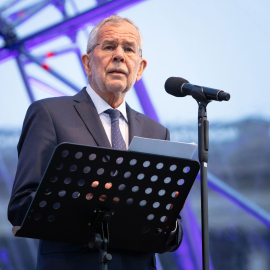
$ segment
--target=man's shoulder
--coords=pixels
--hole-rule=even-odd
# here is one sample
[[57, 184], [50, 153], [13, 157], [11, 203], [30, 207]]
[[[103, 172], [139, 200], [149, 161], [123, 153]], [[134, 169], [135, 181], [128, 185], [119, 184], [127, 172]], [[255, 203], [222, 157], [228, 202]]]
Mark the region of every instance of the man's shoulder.
[[66, 105], [70, 105], [74, 104], [75, 101], [82, 100], [84, 97], [85, 99], [85, 89], [82, 89], [82, 90], [73, 96], [64, 96], [47, 98], [38, 100], [32, 103], [29, 107], [29, 109], [41, 108], [42, 107], [50, 110], [51, 109], [60, 109], [66, 107]]

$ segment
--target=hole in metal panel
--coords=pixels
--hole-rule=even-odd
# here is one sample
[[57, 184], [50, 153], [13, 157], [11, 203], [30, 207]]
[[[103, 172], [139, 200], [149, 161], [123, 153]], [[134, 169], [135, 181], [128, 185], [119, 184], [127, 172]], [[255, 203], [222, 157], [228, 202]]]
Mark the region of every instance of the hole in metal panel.
[[171, 210], [173, 208], [173, 204], [167, 204], [166, 207], [167, 210]]
[[85, 184], [85, 180], [84, 179], [80, 179], [78, 182], [78, 183], [79, 186], [83, 186]]
[[130, 199], [127, 199], [126, 203], [129, 205], [131, 205], [133, 203], [133, 199], [132, 198], [128, 198]]
[[185, 181], [183, 180], [185, 179], [179, 179], [177, 182], [178, 185], [183, 185]]
[[168, 218], [166, 217], [168, 216], [162, 216], [160, 219], [161, 222], [166, 222]]
[[171, 178], [170, 177], [166, 177], [164, 180], [164, 184], [165, 183], [167, 184], [171, 182]]
[[70, 184], [72, 180], [70, 177], [68, 177], [64, 179], [64, 183], [66, 184]]
[[36, 213], [34, 216], [34, 217], [35, 220], [39, 220], [41, 218], [41, 214], [40, 213]]
[[130, 173], [129, 171], [125, 173], [124, 176], [125, 178], [129, 178], [131, 175], [131, 171]]
[[114, 171], [111, 171], [110, 175], [113, 177], [117, 176], [118, 172], [117, 170], [112, 170]]
[[163, 163], [158, 163], [156, 166], [157, 169], [162, 169], [164, 165]]
[[125, 184], [120, 184], [122, 185], [119, 185], [118, 189], [121, 191], [125, 189], [126, 185], [125, 187]]
[[184, 167], [183, 171], [184, 173], [188, 173], [190, 171], [190, 167], [189, 166], [185, 166], [187, 167]]
[[172, 194], [172, 197], [175, 198], [179, 195], [179, 192], [178, 191], [174, 191]]
[[88, 193], [86, 196], [86, 200], [91, 200], [93, 198], [93, 194], [92, 193]]
[[146, 194], [150, 194], [152, 191], [152, 187], [151, 189], [150, 187], [146, 189], [145, 192]]
[[109, 182], [105, 184], [105, 188], [108, 189], [110, 189], [112, 187], [112, 183], [110, 182]]
[[40, 207], [42, 208], [46, 206], [47, 204], [47, 202], [45, 201], [41, 201], [39, 204]]
[[171, 171], [175, 171], [177, 168], [178, 167], [174, 164], [175, 165], [171, 165], [170, 168]]
[[159, 202], [155, 202], [153, 205], [153, 208], [157, 208], [161, 205], [160, 204]]
[[130, 165], [133, 166], [137, 163], [137, 160], [136, 159], [132, 159], [130, 162]]
[[66, 191], [64, 190], [60, 190], [62, 191], [59, 191], [58, 195], [61, 197], [63, 197], [66, 193]]
[[99, 198], [99, 200], [103, 202], [104, 201], [106, 200], [107, 196], [105, 195], [101, 195]]
[[77, 152], [75, 155], [76, 160], [77, 159], [80, 159], [83, 155], [83, 153], [81, 152]]
[[50, 215], [49, 217], [48, 215], [48, 221], [51, 222], [55, 220], [55, 216], [54, 215]]
[[96, 154], [92, 153], [94, 154], [90, 154], [89, 159], [90, 160], [92, 161], [96, 159]]
[[74, 164], [70, 166], [70, 171], [72, 172], [76, 171], [77, 167], [78, 166]]
[[96, 187], [100, 184], [99, 183], [98, 181], [94, 181], [91, 185], [92, 187]]
[[137, 177], [138, 180], [142, 180], [143, 179], [145, 175], [142, 173], [140, 173]]
[[55, 209], [59, 209], [60, 208], [60, 204], [61, 203], [57, 202], [53, 204], [53, 208]]
[[46, 190], [45, 188], [45, 195], [50, 195], [52, 193], [52, 189], [51, 188], [47, 188]]
[[157, 175], [153, 175], [151, 178], [152, 183], [153, 182], [157, 181], [158, 177]]
[[142, 229], [142, 230], [143, 233], [147, 233], [149, 231], [149, 227], [148, 226], [144, 226]]
[[157, 228], [156, 230], [155, 228], [155, 233], [157, 234], [161, 234], [162, 233], [162, 229], [161, 228]]
[[68, 156], [69, 152], [68, 150], [63, 150], [61, 154], [62, 157], [64, 157]]
[[149, 214], [147, 217], [148, 220], [153, 220], [154, 219], [154, 215], [153, 214]]
[[51, 182], [56, 182], [58, 179], [58, 177], [56, 176], [52, 176], [50, 179]]
[[146, 161], [143, 163], [143, 167], [149, 167], [150, 165], [150, 161]]
[[102, 175], [104, 173], [104, 169], [103, 168], [99, 168], [97, 171], [97, 172], [98, 175]]
[[104, 162], [108, 162], [110, 160], [110, 156], [107, 155], [103, 157], [102, 160]]
[[167, 192], [163, 189], [159, 191], [158, 194], [160, 196], [162, 196]]
[[76, 192], [73, 193], [72, 196], [74, 199], [78, 198], [80, 195], [80, 193], [76, 191]]
[[120, 198], [118, 197], [114, 197], [113, 200], [114, 203], [118, 203], [120, 200]]
[[57, 170], [61, 170], [63, 167], [63, 163], [60, 163], [56, 165], [56, 168]]
[[84, 173], [89, 173], [91, 169], [89, 166], [86, 166], [83, 170]]
[[145, 200], [141, 200], [143, 201], [140, 201], [139, 205], [141, 206], [145, 206], [147, 203], [147, 201]]
[[118, 164], [121, 164], [123, 161], [124, 160], [123, 157], [118, 157], [116, 160], [117, 165]]
[[139, 187], [137, 186], [133, 186], [132, 188], [132, 192], [137, 192], [139, 189]]

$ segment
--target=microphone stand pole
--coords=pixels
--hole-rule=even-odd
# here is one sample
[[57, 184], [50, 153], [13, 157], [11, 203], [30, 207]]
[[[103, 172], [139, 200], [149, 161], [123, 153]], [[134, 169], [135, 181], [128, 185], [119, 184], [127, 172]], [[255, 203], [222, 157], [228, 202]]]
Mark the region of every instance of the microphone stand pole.
[[208, 154], [209, 144], [209, 122], [207, 118], [206, 108], [210, 100], [207, 100], [203, 92], [202, 88], [198, 86], [194, 86], [191, 92], [192, 96], [197, 102], [199, 107], [198, 110], [198, 154], [200, 165], [201, 190], [201, 213], [202, 235], [202, 250], [203, 266], [203, 270], [209, 270], [209, 241], [208, 218], [208, 194], [207, 171]]

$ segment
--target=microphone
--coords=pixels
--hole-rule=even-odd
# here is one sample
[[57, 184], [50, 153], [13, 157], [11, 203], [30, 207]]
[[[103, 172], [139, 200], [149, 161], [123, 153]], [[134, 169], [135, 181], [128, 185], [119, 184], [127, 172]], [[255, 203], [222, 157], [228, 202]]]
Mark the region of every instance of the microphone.
[[186, 80], [180, 77], [171, 77], [166, 80], [165, 84], [165, 88], [166, 92], [174, 96], [179, 97], [184, 97], [187, 95], [192, 95], [192, 90], [196, 88], [197, 87], [201, 88], [207, 100], [228, 101], [230, 98], [230, 94], [220, 90], [207, 87], [190, 84], [189, 81]]

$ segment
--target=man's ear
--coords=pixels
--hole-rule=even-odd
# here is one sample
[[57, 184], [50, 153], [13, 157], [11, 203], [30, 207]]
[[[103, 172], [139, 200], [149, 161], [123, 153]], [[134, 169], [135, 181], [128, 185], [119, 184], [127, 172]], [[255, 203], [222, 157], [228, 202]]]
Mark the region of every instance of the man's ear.
[[84, 66], [84, 69], [88, 77], [91, 77], [92, 73], [91, 72], [90, 64], [91, 58], [89, 54], [83, 54], [81, 58], [83, 66]]
[[143, 72], [145, 69], [147, 65], [147, 61], [145, 59], [141, 59], [139, 70], [137, 74], [136, 81], [139, 81], [142, 76]]

